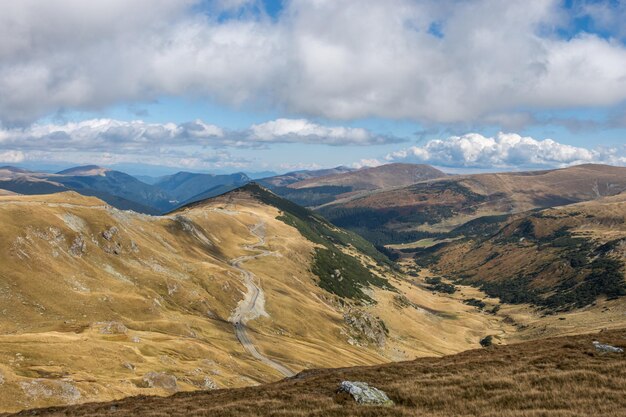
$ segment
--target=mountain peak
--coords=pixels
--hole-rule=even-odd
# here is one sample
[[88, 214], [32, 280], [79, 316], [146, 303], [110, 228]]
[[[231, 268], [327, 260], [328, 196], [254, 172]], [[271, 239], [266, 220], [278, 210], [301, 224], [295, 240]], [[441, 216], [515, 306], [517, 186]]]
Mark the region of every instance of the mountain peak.
[[86, 165], [84, 166], [80, 166], [74, 167], [64, 170], [57, 172], [57, 174], [62, 175], [85, 176], [105, 176], [107, 172], [111, 171], [110, 169], [95, 165]]

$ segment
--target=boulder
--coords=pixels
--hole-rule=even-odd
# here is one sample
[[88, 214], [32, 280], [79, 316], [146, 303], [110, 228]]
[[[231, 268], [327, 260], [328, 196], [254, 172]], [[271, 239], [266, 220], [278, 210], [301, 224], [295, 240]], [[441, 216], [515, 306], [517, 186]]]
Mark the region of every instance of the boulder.
[[625, 351], [621, 348], [617, 347], [606, 344], [603, 344], [597, 341], [593, 341], [593, 344], [596, 350], [596, 351], [604, 353], [622, 353]]
[[178, 390], [177, 379], [175, 376], [164, 372], [156, 372], [152, 371], [145, 374], [142, 379], [145, 386], [149, 388], [160, 388], [165, 390], [174, 392]]
[[393, 401], [388, 397], [386, 393], [374, 387], [369, 386], [367, 383], [355, 381], [342, 381], [337, 392], [349, 394], [358, 404], [367, 405], [389, 406], [393, 405]]

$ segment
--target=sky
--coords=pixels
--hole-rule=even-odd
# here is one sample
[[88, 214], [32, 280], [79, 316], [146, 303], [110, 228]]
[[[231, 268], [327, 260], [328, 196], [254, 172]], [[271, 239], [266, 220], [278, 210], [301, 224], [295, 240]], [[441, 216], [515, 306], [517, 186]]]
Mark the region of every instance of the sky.
[[393, 162], [427, 163], [451, 172], [499, 171], [553, 168], [582, 163], [626, 164], [626, 24], [626, 1], [556, 0], [509, 1], [503, 0], [105, 0], [0, 0], [0, 163], [45, 170], [88, 164], [123, 168], [130, 173], [153, 175], [182, 170], [205, 172], [280, 172], [345, 165], [357, 168]]

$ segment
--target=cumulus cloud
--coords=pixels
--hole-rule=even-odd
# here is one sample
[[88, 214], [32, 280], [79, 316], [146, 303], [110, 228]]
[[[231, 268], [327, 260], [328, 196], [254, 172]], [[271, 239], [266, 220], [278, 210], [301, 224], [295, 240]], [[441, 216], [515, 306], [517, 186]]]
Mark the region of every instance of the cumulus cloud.
[[384, 163], [380, 161], [377, 159], [373, 158], [371, 159], [362, 159], [356, 162], [352, 163], [352, 167], [357, 169], [371, 167], [375, 167], [379, 166], [383, 164]]
[[25, 156], [23, 152], [19, 151], [3, 151], [5, 152], [0, 152], [0, 162], [5, 163], [19, 163], [24, 161], [25, 160]]
[[329, 127], [313, 123], [305, 119], [278, 119], [273, 121], [252, 125], [250, 131], [249, 140], [256, 142], [290, 142], [320, 144], [335, 145], [371, 145], [393, 143], [402, 141], [402, 139], [390, 136], [375, 135], [366, 129], [360, 128], [353, 128], [338, 126], [333, 126]]
[[60, 161], [72, 154], [75, 161], [88, 160], [94, 163], [107, 164], [129, 162], [189, 167], [209, 164], [225, 166], [229, 163], [237, 167], [250, 161], [234, 158], [224, 149], [264, 148], [274, 143], [301, 143], [337, 146], [362, 146], [401, 142], [399, 137], [375, 135], [367, 129], [336, 126], [325, 126], [302, 119], [281, 119], [253, 125], [247, 129], [229, 130], [199, 120], [183, 123], [148, 123], [140, 120], [128, 121], [109, 119], [93, 119], [63, 124], [34, 124], [27, 127], [0, 128], [0, 162], [11, 163], [21, 162], [26, 159], [37, 160]]
[[302, 119], [280, 119], [252, 125], [249, 129], [235, 130], [226, 130], [218, 126], [199, 120], [179, 124], [171, 123], [149, 123], [142, 121], [125, 121], [110, 119], [93, 119], [63, 124], [35, 124], [25, 128], [0, 129], [0, 147], [13, 147], [22, 149], [73, 150], [109, 151], [113, 148], [119, 151], [148, 151], [155, 147], [178, 148], [187, 146], [244, 148], [249, 147], [261, 147], [271, 143], [298, 143], [321, 144], [337, 146], [356, 145], [362, 146], [402, 142], [404, 139], [392, 136], [383, 136], [374, 134], [367, 129], [336, 126], [325, 126]]
[[471, 133], [460, 136], [453, 136], [449, 138], [432, 140], [428, 142], [423, 146], [415, 146], [388, 154], [385, 160], [392, 161], [410, 161], [431, 164], [446, 167], [481, 168], [503, 168], [508, 169], [542, 167], [560, 167], [583, 163], [604, 163], [622, 165], [626, 165], [626, 149], [611, 148], [603, 149], [588, 149], [560, 143], [550, 139], [539, 140], [510, 133], [499, 133], [493, 137], [486, 137], [476, 133]]
[[[452, 0], [402, 0], [288, 1], [279, 16], [273, 19], [262, 13], [236, 13], [237, 8], [254, 9], [254, 0], [216, 0], [215, 13], [196, 13], [205, 4], [199, 0], [91, 0], [61, 0], [51, 1], [23, 0], [0, 2], [0, 118], [7, 124], [29, 123], [39, 117], [63, 109], [95, 109], [122, 102], [139, 102], [169, 95], [206, 98], [230, 105], [271, 106], [291, 114], [338, 119], [352, 119], [372, 116], [410, 119], [438, 123], [472, 122], [483, 120], [506, 120], [506, 115], [520, 109], [557, 109], [587, 106], [611, 106], [626, 99], [626, 46], [618, 41], [584, 33], [562, 38], [559, 31], [571, 23], [561, 0], [522, 2], [483, 0], [460, 2]], [[613, 25], [602, 8], [581, 7], [579, 13], [591, 15], [597, 25]], [[218, 10], [230, 11], [225, 19]], [[435, 23], [438, 32], [429, 30]]]

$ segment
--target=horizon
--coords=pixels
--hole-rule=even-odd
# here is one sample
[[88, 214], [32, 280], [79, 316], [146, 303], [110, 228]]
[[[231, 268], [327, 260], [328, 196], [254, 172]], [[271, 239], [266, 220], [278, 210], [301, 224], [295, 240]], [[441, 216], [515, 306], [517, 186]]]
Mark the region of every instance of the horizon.
[[220, 173], [249, 172], [276, 173], [344, 166], [355, 168], [395, 162], [423, 163], [457, 173], [559, 168], [585, 162], [626, 166], [626, 34], [620, 24], [626, 17], [625, 4], [611, 1], [543, 0], [529, 5], [510, 3], [396, 0], [385, 5], [373, 1], [345, 3], [265, 0], [191, 0], [180, 2], [81, 2], [59, 0], [42, 4], [32, 1], [0, 5], [0, 91], [0, 164], [50, 171], [91, 163], [141, 175], [157, 176], [180, 171]]

